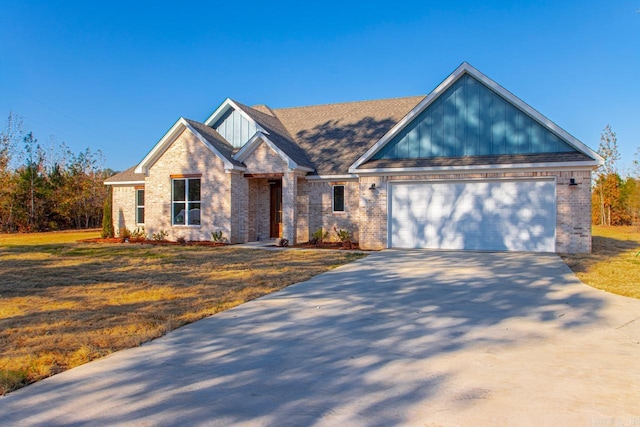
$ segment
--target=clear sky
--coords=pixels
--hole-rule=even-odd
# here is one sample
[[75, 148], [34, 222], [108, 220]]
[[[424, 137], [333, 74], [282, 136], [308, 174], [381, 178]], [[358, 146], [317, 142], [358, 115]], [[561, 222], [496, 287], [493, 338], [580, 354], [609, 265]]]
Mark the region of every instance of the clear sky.
[[107, 166], [120, 171], [139, 162], [180, 116], [203, 122], [227, 96], [249, 105], [265, 103], [274, 108], [427, 94], [465, 60], [595, 150], [603, 128], [608, 122], [617, 133], [624, 164], [630, 165], [640, 139], [640, 0], [564, 1], [539, 0], [535, 2], [483, 1], [295, 1], [121, 2], [0, 0], [0, 125], [3, 129], [10, 110], [24, 118], [24, 130], [33, 131], [40, 141], [48, 143], [52, 135], [78, 153], [87, 147], [104, 152]]

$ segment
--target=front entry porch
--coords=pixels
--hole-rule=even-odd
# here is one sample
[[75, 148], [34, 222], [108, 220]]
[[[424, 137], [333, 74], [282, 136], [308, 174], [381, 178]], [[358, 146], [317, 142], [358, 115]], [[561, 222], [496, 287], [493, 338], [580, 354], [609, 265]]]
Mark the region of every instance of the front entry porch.
[[263, 241], [268, 239], [283, 238], [287, 239], [290, 244], [295, 244], [296, 232], [296, 208], [297, 182], [298, 176], [292, 172], [285, 173], [247, 174], [243, 175], [248, 181], [248, 241]]

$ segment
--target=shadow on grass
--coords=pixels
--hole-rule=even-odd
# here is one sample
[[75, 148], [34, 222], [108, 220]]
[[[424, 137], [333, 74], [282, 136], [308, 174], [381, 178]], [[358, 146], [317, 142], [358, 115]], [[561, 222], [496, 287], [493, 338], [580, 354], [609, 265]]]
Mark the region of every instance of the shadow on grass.
[[640, 252], [640, 242], [629, 239], [619, 239], [610, 237], [598, 236], [592, 236], [592, 252], [589, 254], [563, 254], [562, 258], [567, 264], [573, 272], [578, 273], [588, 272], [591, 267], [598, 263], [614, 259], [627, 252], [631, 251]]
[[[555, 255], [540, 254], [468, 253], [393, 251], [373, 254], [366, 259], [183, 328], [127, 354], [123, 353], [26, 388], [0, 399], [0, 410], [8, 420], [30, 420], [29, 415], [61, 424], [149, 422], [156, 424], [199, 424], [224, 425], [250, 423], [269, 425], [310, 425], [320, 421], [382, 426], [403, 424], [416, 407], [422, 407], [456, 376], [455, 368], [444, 369], [434, 362], [460, 351], [485, 346], [494, 347], [515, 345], [523, 336], [510, 333], [487, 333], [508, 320], [528, 318], [540, 323], [541, 330], [525, 337], [530, 343], [541, 337], [544, 324], [560, 329], [575, 329], [597, 322], [603, 302], [591, 294], [580, 292], [580, 284]], [[103, 403], [91, 408], [82, 403], [87, 401]], [[572, 316], [558, 315], [570, 307]], [[460, 390], [472, 396], [478, 389]]]

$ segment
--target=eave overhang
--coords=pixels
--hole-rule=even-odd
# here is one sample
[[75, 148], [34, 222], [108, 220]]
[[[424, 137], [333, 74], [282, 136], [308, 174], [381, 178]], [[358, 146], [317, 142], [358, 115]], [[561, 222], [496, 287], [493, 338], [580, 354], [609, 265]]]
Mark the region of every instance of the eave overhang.
[[243, 171], [247, 169], [242, 166], [236, 165], [231, 162], [211, 144], [192, 126], [183, 118], [181, 117], [136, 167], [135, 173], [139, 173], [148, 174], [149, 169], [164, 153], [170, 146], [182, 133], [185, 129], [192, 133], [196, 139], [200, 142], [223, 162], [225, 170], [236, 170]]
[[349, 167], [349, 173], [362, 173], [361, 166], [368, 161], [421, 113], [460, 78], [467, 73], [490, 88], [545, 127], [559, 136], [578, 151], [592, 158], [597, 166], [603, 164], [604, 160], [594, 151], [517, 97], [497, 83], [464, 61], [458, 68], [441, 83], [402, 119], [395, 125], [369, 149]]

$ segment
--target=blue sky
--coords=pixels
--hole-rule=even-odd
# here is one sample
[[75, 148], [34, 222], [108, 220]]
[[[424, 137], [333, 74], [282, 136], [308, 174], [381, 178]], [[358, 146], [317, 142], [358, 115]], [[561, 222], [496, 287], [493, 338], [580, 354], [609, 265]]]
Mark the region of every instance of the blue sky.
[[243, 2], [60, 2], [23, 0], [0, 2], [0, 122], [3, 129], [10, 110], [24, 118], [24, 128], [46, 144], [52, 135], [77, 153], [87, 147], [104, 152], [107, 166], [120, 171], [139, 162], [180, 116], [203, 121], [227, 96], [249, 105], [265, 103], [273, 108], [427, 94], [465, 60], [595, 150], [602, 130], [608, 122], [617, 133], [623, 164], [630, 165], [640, 140], [640, 1], [546, 1], [528, 2], [489, 1], [351, 2], [347, 1]]

